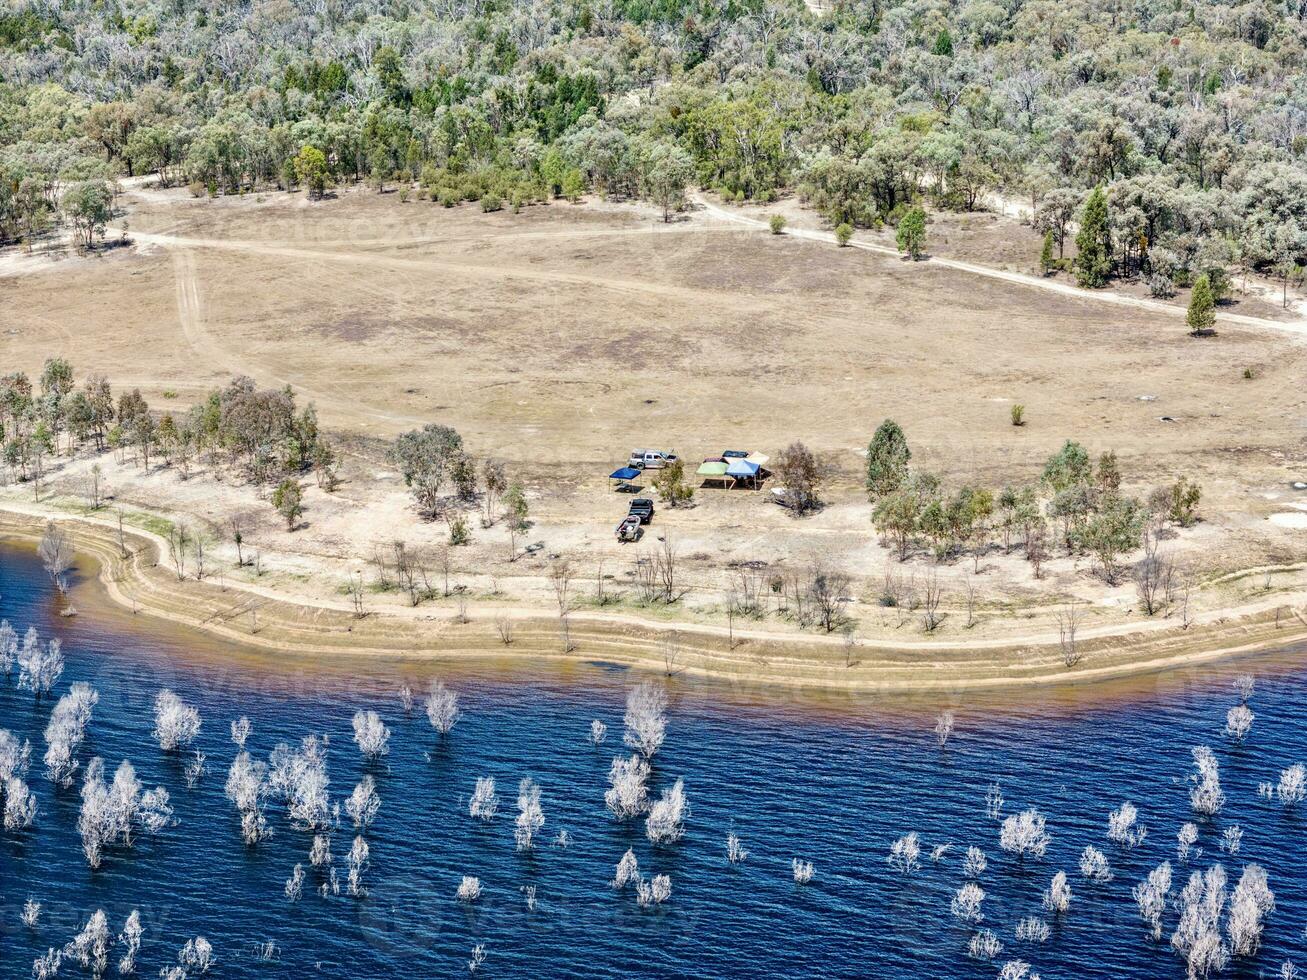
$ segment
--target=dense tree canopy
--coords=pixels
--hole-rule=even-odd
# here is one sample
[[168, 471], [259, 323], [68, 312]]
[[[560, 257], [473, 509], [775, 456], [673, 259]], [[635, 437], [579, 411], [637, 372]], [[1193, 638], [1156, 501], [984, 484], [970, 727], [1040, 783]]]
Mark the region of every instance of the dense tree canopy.
[[1060, 250], [1092, 187], [1103, 186], [1108, 214], [1094, 271], [1137, 272], [1184, 282], [1232, 264], [1287, 271], [1307, 255], [1307, 77], [1303, 73], [1307, 4], [1147, 0], [1125, 7], [1102, 0], [940, 3], [936, 0], [844, 0], [820, 17], [795, 0], [621, 0], [599, 5], [570, 0], [414, 5], [400, 0], [209, 4], [191, 0], [15, 0], [0, 17], [0, 239], [36, 236], [53, 216], [75, 222], [88, 239], [98, 233], [97, 181], [150, 171], [211, 195], [270, 185], [308, 185], [309, 192], [374, 174], [421, 183], [421, 197], [448, 204], [492, 196], [515, 206], [585, 191], [646, 197], [671, 212], [688, 181], [761, 201], [792, 188], [837, 225], [894, 222], [913, 204], [972, 209], [987, 191], [1033, 200]]

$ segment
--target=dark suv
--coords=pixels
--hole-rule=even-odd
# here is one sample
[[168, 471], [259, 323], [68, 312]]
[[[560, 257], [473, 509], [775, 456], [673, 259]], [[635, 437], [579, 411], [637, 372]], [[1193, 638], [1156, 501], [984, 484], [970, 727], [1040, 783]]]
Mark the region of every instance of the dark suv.
[[628, 515], [638, 517], [642, 524], [647, 524], [651, 522], [654, 514], [654, 504], [652, 499], [646, 498], [636, 498], [631, 501], [629, 506]]

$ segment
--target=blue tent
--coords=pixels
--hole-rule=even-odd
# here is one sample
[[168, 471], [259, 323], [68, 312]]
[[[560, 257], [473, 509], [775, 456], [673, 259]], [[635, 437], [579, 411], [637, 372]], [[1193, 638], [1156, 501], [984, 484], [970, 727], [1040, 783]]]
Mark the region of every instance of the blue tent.
[[641, 475], [641, 471], [635, 468], [629, 467], [623, 467], [610, 474], [610, 479], [625, 481], [629, 481], [637, 478]]
[[749, 462], [747, 459], [737, 458], [733, 458], [729, 460], [727, 471], [727, 475], [737, 479], [751, 479], [756, 477], [760, 468], [757, 464]]

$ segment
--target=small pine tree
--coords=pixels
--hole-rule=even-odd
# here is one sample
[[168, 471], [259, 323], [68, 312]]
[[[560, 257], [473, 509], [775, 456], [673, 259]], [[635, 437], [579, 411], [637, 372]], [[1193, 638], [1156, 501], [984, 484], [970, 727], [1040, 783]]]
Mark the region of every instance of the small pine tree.
[[847, 223], [841, 223], [836, 228], [834, 233], [837, 243], [840, 247], [846, 247], [849, 243], [853, 235], [853, 229], [851, 225]]
[[1056, 262], [1053, 255], [1054, 239], [1054, 232], [1050, 229], [1045, 233], [1040, 258], [1040, 268], [1043, 275], [1047, 276], [1054, 270]]
[[1094, 189], [1087, 201], [1081, 215], [1080, 229], [1076, 237], [1077, 255], [1075, 260], [1078, 284], [1087, 288], [1099, 288], [1105, 285], [1111, 268], [1110, 253], [1110, 238], [1106, 195], [1101, 185]]
[[1213, 331], [1215, 323], [1215, 304], [1209, 276], [1204, 274], [1198, 277], [1193, 286], [1186, 318], [1191, 334], [1195, 336]]

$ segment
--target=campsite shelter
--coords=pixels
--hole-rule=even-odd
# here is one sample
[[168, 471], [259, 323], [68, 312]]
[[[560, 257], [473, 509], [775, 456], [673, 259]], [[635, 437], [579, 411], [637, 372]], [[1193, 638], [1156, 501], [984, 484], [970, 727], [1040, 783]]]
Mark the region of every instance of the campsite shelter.
[[632, 467], [623, 467], [611, 473], [609, 479], [618, 481], [618, 485], [615, 489], [619, 491], [630, 489], [630, 481], [634, 480], [641, 476], [641, 471]]
[[728, 464], [725, 460], [718, 458], [710, 458], [704, 460], [695, 473], [706, 480], [712, 480], [721, 481], [724, 485], [732, 480], [727, 474]]
[[726, 475], [736, 482], [743, 480], [751, 481], [756, 487], [756, 482], [760, 468], [759, 464], [751, 462], [747, 459], [732, 458], [727, 465]]

